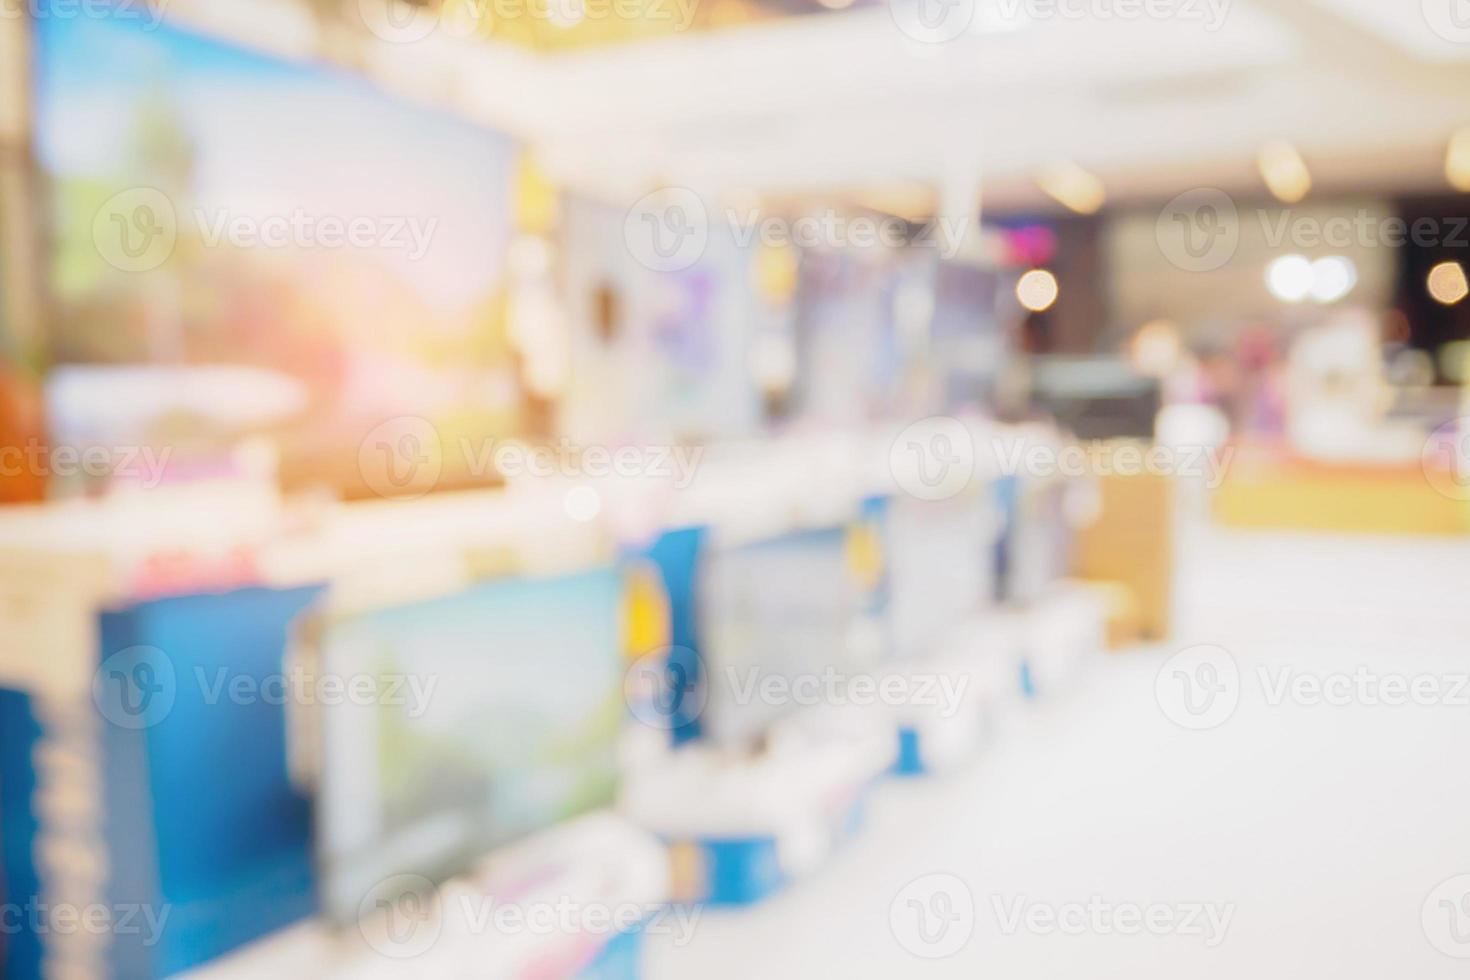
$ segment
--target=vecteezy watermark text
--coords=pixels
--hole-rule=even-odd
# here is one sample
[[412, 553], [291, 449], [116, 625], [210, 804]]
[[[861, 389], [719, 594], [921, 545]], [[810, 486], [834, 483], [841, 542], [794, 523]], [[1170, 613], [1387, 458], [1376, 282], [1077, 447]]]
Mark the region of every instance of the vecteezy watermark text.
[[376, 425], [361, 441], [358, 456], [359, 471], [370, 490], [386, 498], [405, 499], [424, 495], [437, 486], [447, 464], [460, 476], [476, 479], [624, 478], [650, 477], [670, 480], [674, 489], [685, 489], [692, 483], [705, 449], [698, 446], [629, 444], [620, 446], [582, 445], [565, 438], [552, 443], [532, 444], [520, 441], [464, 437], [446, 441], [432, 422], [417, 416], [401, 416]]
[[156, 487], [164, 478], [172, 452], [172, 447], [88, 445], [47, 445], [31, 438], [22, 446], [0, 446], [0, 476], [13, 478], [23, 476], [66, 478], [84, 476], [95, 478], [118, 477], [135, 480], [145, 488]]
[[[1201, 940], [1206, 948], [1215, 948], [1224, 942], [1237, 908], [1233, 903], [1198, 902], [1114, 901], [1095, 894], [1083, 900], [1059, 902], [1034, 900], [1028, 896], [992, 894], [989, 903], [996, 933], [1007, 938], [1024, 932], [1038, 936], [1131, 936], [1176, 937]], [[977, 904], [968, 883], [953, 874], [933, 872], [908, 882], [890, 902], [890, 929], [902, 948], [919, 957], [934, 959], [952, 956], [966, 945], [980, 923]]]
[[1056, 903], [1034, 901], [1023, 895], [1009, 898], [993, 894], [991, 904], [1001, 933], [1009, 937], [1022, 931], [1041, 936], [1119, 935], [1132, 936], [1146, 934], [1158, 937], [1173, 936], [1202, 939], [1206, 948], [1214, 948], [1223, 942], [1235, 912], [1234, 904], [1191, 902], [1110, 902], [1095, 894], [1084, 901]]
[[364, 673], [344, 674], [313, 672], [298, 668], [259, 677], [220, 667], [210, 670], [197, 665], [193, 670], [193, 678], [206, 705], [262, 703], [279, 706], [290, 703], [304, 706], [375, 705], [403, 707], [408, 718], [420, 718], [428, 708], [439, 681], [438, 675], [387, 673]]
[[430, 6], [395, 0], [356, 0], [362, 24], [381, 40], [396, 44], [416, 43], [438, 33], [455, 38], [486, 36], [499, 24], [520, 21], [536, 21], [555, 27], [569, 28], [583, 22], [630, 21], [669, 25], [673, 32], [682, 32], [692, 26], [700, 0], [450, 0]]
[[539, 900], [506, 900], [496, 895], [437, 889], [421, 875], [396, 875], [378, 884], [363, 899], [359, 908], [359, 929], [370, 947], [390, 959], [408, 959], [424, 954], [447, 935], [454, 938], [507, 935], [608, 937], [635, 929], [644, 934], [665, 937], [676, 947], [690, 943], [703, 912], [703, 906], [644, 902], [584, 900], [565, 895]]
[[951, 718], [960, 710], [970, 677], [939, 673], [848, 674], [829, 667], [817, 672], [793, 674], [772, 673], [753, 667], [742, 670], [728, 665], [724, 670], [726, 687], [738, 704], [788, 705], [807, 706], [824, 705], [865, 707], [879, 705], [890, 707], [911, 706], [937, 707], [942, 717]]
[[890, 13], [898, 29], [912, 40], [929, 44], [953, 41], [967, 34], [1009, 32], [1040, 22], [1109, 22], [1172, 21], [1199, 24], [1205, 31], [1214, 32], [1223, 27], [1232, 5], [1232, 0], [889, 0]]
[[1288, 703], [1309, 707], [1322, 705], [1334, 707], [1362, 706], [1373, 707], [1395, 707], [1406, 706], [1470, 708], [1470, 673], [1383, 673], [1361, 665], [1349, 671], [1305, 672], [1287, 664], [1274, 668], [1262, 664], [1256, 672], [1266, 704], [1275, 707]]
[[754, 667], [725, 666], [713, 683], [701, 658], [691, 650], [675, 647], [649, 653], [629, 666], [624, 683], [625, 697], [634, 716], [649, 726], [662, 729], [688, 724], [701, 715], [715, 686], [737, 705], [759, 704], [771, 707], [933, 707], [941, 717], [952, 718], [962, 710], [971, 679], [968, 675], [925, 671], [896, 672], [888, 674], [846, 672], [830, 666], [815, 671], [773, 672]]
[[[412, 261], [422, 260], [430, 249], [440, 218], [409, 215], [315, 213], [300, 207], [277, 213], [245, 212], [227, 208], [195, 207], [186, 212], [199, 242], [209, 249], [227, 245], [242, 249], [371, 250], [400, 253]], [[186, 222], [170, 197], [154, 187], [133, 187], [112, 196], [94, 214], [92, 237], [99, 254], [109, 264], [125, 272], [147, 272], [162, 266], [174, 252]]]
[[1097, 441], [1059, 446], [1033, 444], [997, 438], [991, 443], [1002, 473], [1009, 476], [1022, 473], [1043, 478], [1060, 475], [1070, 477], [1099, 476], [1179, 476], [1202, 479], [1206, 488], [1215, 489], [1221, 485], [1235, 451], [1233, 447], [1144, 445], [1122, 442]]
[[1156, 699], [1163, 714], [1179, 726], [1194, 730], [1215, 729], [1230, 719], [1247, 693], [1271, 710], [1290, 705], [1306, 708], [1327, 707], [1399, 708], [1404, 707], [1470, 709], [1470, 673], [1459, 671], [1383, 672], [1364, 665], [1338, 670], [1303, 670], [1292, 664], [1260, 664], [1251, 673], [1243, 672], [1231, 652], [1214, 643], [1187, 647], [1167, 659], [1154, 679]]
[[168, 0], [0, 0], [0, 20], [10, 20], [26, 16], [37, 23], [49, 20], [64, 21], [83, 19], [105, 19], [143, 21], [143, 30], [153, 30], [163, 21]]
[[[1011, 436], [993, 436], [989, 448], [1000, 473], [1007, 476], [1024, 474], [1045, 479], [1053, 477], [1172, 476], [1197, 480], [1210, 490], [1221, 486], [1236, 450], [1232, 447], [1147, 445], [1133, 442], [1108, 440], [1058, 444]], [[974, 434], [962, 421], [946, 416], [934, 416], [912, 423], [899, 433], [890, 447], [889, 468], [896, 484], [908, 494], [924, 500], [948, 499], [971, 487], [980, 454]]]
[[0, 936], [14, 936], [23, 933], [41, 936], [48, 935], [138, 936], [142, 945], [150, 947], [157, 944], [172, 910], [169, 904], [156, 906], [145, 903], [90, 903], [46, 902], [37, 897], [23, 903], [9, 902], [0, 903]]
[[1179, 194], [1165, 205], [1155, 221], [1155, 238], [1161, 252], [1171, 264], [1186, 271], [1203, 272], [1220, 269], [1236, 255], [1246, 226], [1253, 218], [1261, 239], [1268, 248], [1285, 250], [1401, 248], [1411, 244], [1420, 248], [1470, 249], [1470, 219], [1462, 217], [1419, 217], [1412, 220], [1362, 207], [1349, 214], [1318, 215], [1289, 207], [1241, 209], [1230, 195], [1216, 188], [1195, 188]]
[[342, 705], [399, 707], [411, 718], [421, 717], [428, 709], [439, 683], [439, 676], [388, 672], [343, 673], [308, 670], [301, 666], [262, 674], [241, 672], [224, 665], [210, 669], [197, 664], [181, 677], [172, 657], [155, 646], [134, 646], [119, 651], [104, 659], [93, 675], [92, 695], [99, 713], [118, 727], [137, 731], [160, 723], [170, 715], [189, 682], [188, 698], [206, 706], [265, 704], [333, 707]]
[[756, 243], [771, 247], [867, 249], [910, 247], [935, 248], [947, 259], [958, 253], [972, 222], [964, 218], [939, 217], [924, 223], [913, 223], [898, 217], [874, 214], [850, 214], [832, 208], [793, 216], [773, 214], [756, 207], [725, 207], [712, 210], [696, 192], [682, 187], [666, 187], [644, 196], [629, 209], [624, 222], [624, 238], [630, 254], [641, 264], [656, 271], [673, 272], [690, 267], [704, 255], [716, 222], [711, 222], [711, 213], [722, 219], [736, 247], [747, 248]]

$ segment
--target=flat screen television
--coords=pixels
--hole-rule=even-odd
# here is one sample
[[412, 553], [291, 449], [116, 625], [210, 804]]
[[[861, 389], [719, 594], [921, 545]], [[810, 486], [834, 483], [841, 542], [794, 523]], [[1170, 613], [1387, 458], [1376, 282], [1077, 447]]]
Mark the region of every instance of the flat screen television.
[[994, 596], [994, 547], [999, 531], [998, 513], [987, 487], [985, 491], [968, 491], [943, 500], [927, 501], [900, 495], [892, 499], [886, 511], [884, 538], [888, 587], [888, 617], [894, 658], [910, 661], [940, 652], [950, 632]]
[[943, 402], [946, 408], [990, 406], [994, 403], [997, 383], [1013, 354], [999, 312], [999, 275], [993, 268], [981, 267], [954, 260], [941, 260], [935, 269], [933, 314], [930, 329], [932, 362], [943, 381]]
[[[525, 413], [502, 317], [514, 147], [508, 137], [385, 95], [364, 79], [322, 64], [280, 60], [136, 17], [39, 16], [36, 29], [36, 150], [46, 186], [49, 247], [45, 267], [53, 313], [47, 333], [48, 363], [89, 367], [88, 391], [105, 392], [108, 367], [136, 382], [143, 368], [159, 409], [133, 438], [168, 440], [178, 447], [261, 432], [277, 441], [287, 482], [327, 483], [351, 493], [361, 482], [356, 463], [364, 437], [387, 419], [410, 415], [431, 421], [447, 446], [461, 434], [495, 438], [515, 432]], [[232, 380], [205, 403], [183, 396], [170, 411], [169, 386], [190, 387], [224, 369]], [[462, 478], [446, 452], [444, 484]], [[51, 403], [51, 412], [64, 418], [70, 407]]]
[[845, 528], [800, 531], [737, 546], [712, 546], [702, 560], [697, 594], [699, 649], [707, 675], [708, 698], [701, 719], [702, 735], [716, 745], [747, 748], [758, 744], [771, 724], [802, 706], [790, 697], [768, 698], [760, 693], [767, 678], [779, 678], [794, 694], [800, 686], [791, 683], [803, 675], [821, 678], [828, 667], [843, 678], [875, 667], [860, 639], [871, 595], [852, 571]]
[[360, 903], [382, 882], [399, 874], [437, 881], [468, 869], [481, 856], [506, 842], [612, 801], [616, 786], [616, 741], [624, 716], [621, 645], [622, 573], [609, 567], [550, 579], [497, 579], [446, 597], [355, 614], [323, 625], [316, 661], [323, 676], [374, 679], [380, 699], [340, 699], [319, 709], [318, 849], [325, 913], [336, 922], [356, 921]]

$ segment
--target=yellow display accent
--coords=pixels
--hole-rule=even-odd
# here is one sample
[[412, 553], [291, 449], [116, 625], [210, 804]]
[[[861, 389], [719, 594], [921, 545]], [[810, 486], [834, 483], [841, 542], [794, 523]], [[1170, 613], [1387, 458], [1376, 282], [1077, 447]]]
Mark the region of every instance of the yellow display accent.
[[659, 38], [671, 38], [692, 32], [735, 27], [781, 18], [781, 13], [754, 0], [723, 0], [710, 5], [691, 0], [640, 0], [630, 3], [625, 0], [467, 0], [481, 11], [493, 39], [538, 51], [555, 52]]
[[872, 522], [862, 522], [850, 526], [846, 538], [846, 559], [849, 572], [863, 589], [872, 589], [878, 586], [883, 570], [882, 545], [878, 529]]
[[694, 842], [677, 842], [669, 846], [672, 897], [675, 901], [696, 902], [708, 894], [709, 888], [707, 863], [703, 849]]
[[655, 568], [646, 565], [633, 567], [626, 576], [623, 649], [627, 660], [632, 661], [653, 651], [668, 647], [671, 641], [671, 613], [669, 600], [660, 575]]
[[515, 177], [515, 213], [517, 226], [522, 233], [537, 235], [551, 235], [555, 230], [558, 217], [558, 194], [555, 186], [530, 153], [524, 152], [519, 155]]
[[1286, 459], [1275, 463], [1236, 464], [1214, 497], [1215, 516], [1226, 526], [1257, 528], [1284, 528], [1351, 533], [1453, 535], [1470, 531], [1470, 505], [1435, 491], [1420, 466], [1370, 467], [1337, 466]]
[[763, 246], [758, 249], [755, 260], [756, 283], [759, 294], [772, 306], [779, 306], [789, 302], [796, 290], [798, 278], [798, 259], [796, 249], [790, 246]]

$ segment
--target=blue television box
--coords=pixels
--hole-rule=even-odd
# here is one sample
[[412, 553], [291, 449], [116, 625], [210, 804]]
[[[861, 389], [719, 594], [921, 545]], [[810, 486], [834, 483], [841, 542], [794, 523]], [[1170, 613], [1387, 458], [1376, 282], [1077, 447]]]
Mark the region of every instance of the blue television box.
[[291, 786], [286, 747], [287, 650], [292, 622], [317, 597], [319, 587], [259, 588], [157, 599], [109, 611], [94, 611], [77, 596], [63, 604], [32, 595], [36, 623], [18, 629], [35, 647], [28, 658], [21, 642], [0, 646], [0, 846], [3, 850], [4, 929], [3, 976], [16, 980], [62, 975], [126, 978], [160, 978], [200, 964], [315, 911], [310, 803]]

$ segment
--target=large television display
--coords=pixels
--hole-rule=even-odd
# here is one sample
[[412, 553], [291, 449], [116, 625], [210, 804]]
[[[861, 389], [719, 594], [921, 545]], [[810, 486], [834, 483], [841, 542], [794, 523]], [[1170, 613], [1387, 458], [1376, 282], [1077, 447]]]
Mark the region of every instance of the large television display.
[[756, 746], [773, 723], [802, 707], [789, 697], [769, 701], [760, 693], [773, 677], [791, 686], [801, 678], [823, 678], [829, 671], [843, 679], [877, 666], [861, 642], [863, 619], [873, 595], [855, 573], [849, 552], [847, 528], [793, 531], [778, 537], [732, 546], [712, 546], [703, 558], [697, 594], [700, 650], [707, 671], [708, 700], [701, 718], [703, 735], [715, 744], [731, 747]]
[[324, 676], [374, 679], [374, 689], [397, 694], [361, 703], [348, 700], [321, 708], [321, 779], [317, 813], [325, 911], [338, 922], [354, 921], [364, 896], [391, 876], [409, 874], [437, 880], [460, 872], [498, 845], [612, 801], [616, 785], [616, 741], [624, 715], [620, 621], [624, 578], [613, 568], [549, 579], [506, 579], [487, 582], [456, 595], [348, 616], [327, 626], [320, 642], [320, 668]]
[[988, 493], [968, 490], [948, 499], [929, 501], [901, 495], [891, 500], [886, 512], [885, 554], [887, 558], [888, 608], [893, 655], [898, 659], [915, 660], [941, 652], [949, 632], [994, 595], [994, 548], [998, 533], [998, 515]]
[[[457, 432], [495, 438], [518, 428], [522, 400], [504, 327], [504, 264], [510, 234], [512, 143], [507, 137], [387, 96], [363, 79], [323, 65], [279, 60], [135, 17], [37, 17], [36, 146], [49, 196], [49, 280], [54, 310], [48, 342], [50, 363], [152, 369], [153, 387], [189, 384], [191, 373], [230, 368], [233, 379], [259, 377], [259, 386], [232, 384], [204, 411], [183, 397], [177, 412], [162, 411], [143, 435], [182, 441], [262, 431], [277, 440], [286, 470], [335, 484], [352, 470], [365, 435], [388, 419], [409, 415], [431, 421], [447, 445]], [[102, 371], [91, 374], [93, 390], [107, 383]]]

